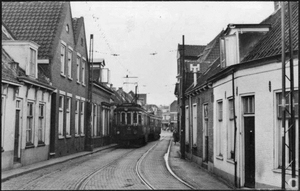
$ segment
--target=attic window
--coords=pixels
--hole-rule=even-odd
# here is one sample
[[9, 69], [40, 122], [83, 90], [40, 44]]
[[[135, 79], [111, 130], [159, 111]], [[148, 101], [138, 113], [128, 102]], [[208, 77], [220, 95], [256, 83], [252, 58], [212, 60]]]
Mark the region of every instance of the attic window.
[[69, 33], [69, 25], [67, 23], [66, 28], [66, 32]]

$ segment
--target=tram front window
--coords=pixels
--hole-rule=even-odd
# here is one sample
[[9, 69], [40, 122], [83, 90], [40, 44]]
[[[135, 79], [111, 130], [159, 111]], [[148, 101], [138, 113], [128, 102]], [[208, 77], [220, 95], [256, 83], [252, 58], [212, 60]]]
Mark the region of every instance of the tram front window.
[[133, 123], [136, 124], [137, 122], [137, 113], [135, 111], [133, 114]]
[[142, 117], [140, 113], [138, 116], [138, 123], [141, 124], [142, 124]]
[[121, 124], [125, 124], [125, 113], [122, 113], [121, 116]]
[[128, 112], [127, 115], [127, 124], [130, 125], [131, 123], [131, 113]]

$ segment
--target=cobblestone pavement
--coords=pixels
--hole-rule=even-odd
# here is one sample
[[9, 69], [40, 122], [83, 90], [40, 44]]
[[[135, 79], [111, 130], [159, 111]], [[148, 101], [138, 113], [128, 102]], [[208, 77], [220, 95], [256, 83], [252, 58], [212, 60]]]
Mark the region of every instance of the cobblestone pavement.
[[[153, 148], [141, 162], [140, 171], [143, 177], [156, 189], [164, 189], [173, 190], [178, 189], [183, 190], [190, 189], [171, 176], [165, 165], [164, 156], [167, 151], [169, 143], [172, 137], [170, 132], [162, 132], [160, 141], [149, 142], [147, 145], [137, 148], [111, 148], [78, 158], [46, 167], [9, 179], [1, 184], [1, 190], [67, 190], [86, 189], [90, 190], [95, 189], [107, 189], [114, 190], [119, 189], [124, 190], [126, 189], [131, 190], [135, 189], [144, 190], [148, 188], [139, 178], [136, 172], [136, 164], [143, 154], [153, 147]], [[185, 160], [181, 160], [178, 154], [179, 147], [173, 143], [171, 149], [169, 162], [175, 174], [198, 189], [230, 189], [215, 177], [191, 162]]]
[[79, 183], [91, 174], [99, 169], [104, 167], [112, 161], [122, 157], [128, 153], [133, 151], [134, 149], [110, 149], [97, 153], [58, 164], [22, 175], [4, 182], [1, 184], [3, 190], [18, 190], [22, 189], [27, 190], [60, 190], [58, 189], [67, 190], [73, 190], [77, 188]]

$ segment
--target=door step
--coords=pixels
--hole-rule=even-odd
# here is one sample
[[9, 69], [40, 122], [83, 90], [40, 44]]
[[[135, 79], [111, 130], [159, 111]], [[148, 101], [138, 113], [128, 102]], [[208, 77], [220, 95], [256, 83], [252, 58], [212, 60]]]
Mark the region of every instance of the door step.
[[15, 162], [13, 165], [13, 169], [22, 167], [22, 164], [21, 163]]
[[203, 168], [208, 169], [208, 163], [204, 162], [203, 161], [202, 166]]

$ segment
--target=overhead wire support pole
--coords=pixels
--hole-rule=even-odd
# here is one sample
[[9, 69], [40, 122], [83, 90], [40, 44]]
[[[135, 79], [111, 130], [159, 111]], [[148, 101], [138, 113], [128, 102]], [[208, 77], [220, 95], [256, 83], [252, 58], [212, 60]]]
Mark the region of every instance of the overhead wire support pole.
[[90, 40], [89, 59], [88, 64], [89, 74], [89, 78], [88, 87], [90, 88], [88, 92], [88, 98], [89, 100], [87, 108], [87, 113], [88, 121], [86, 133], [87, 134], [86, 143], [87, 150], [91, 151], [93, 150], [92, 135], [92, 112], [93, 104], [92, 100], [93, 84], [93, 34], [91, 34], [90, 36]]
[[284, 2], [281, 2], [281, 35], [282, 53], [281, 57], [282, 61], [282, 106], [281, 110], [282, 114], [282, 129], [281, 133], [282, 139], [282, 161], [281, 168], [282, 166], [281, 182], [281, 187], [284, 191], [285, 187], [285, 117], [286, 119], [285, 113], [286, 115], [285, 109], [286, 105], [285, 88], [286, 90], [285, 83], [285, 25], [284, 21], [285, 21], [284, 15], [285, 13], [285, 9]]
[[185, 159], [185, 123], [185, 95], [184, 97], [185, 89], [185, 68], [184, 64], [185, 60], [184, 56], [185, 56], [184, 38], [184, 34], [182, 37], [182, 56], [181, 73], [181, 109], [181, 138], [180, 145], [181, 159]]
[[[292, 165], [291, 163], [292, 173], [292, 178], [296, 178], [295, 167], [296, 169], [296, 163], [295, 158], [296, 160], [295, 139], [295, 120], [294, 101], [294, 71], [293, 56], [293, 52], [292, 33], [292, 11], [291, 2], [288, 2], [288, 7], [289, 33], [289, 47], [290, 67], [290, 113], [291, 111], [290, 123], [291, 129], [289, 130], [291, 140], [290, 143], [292, 144], [289, 149], [291, 152], [291, 157]], [[295, 181], [292, 181], [292, 186], [295, 186]]]

